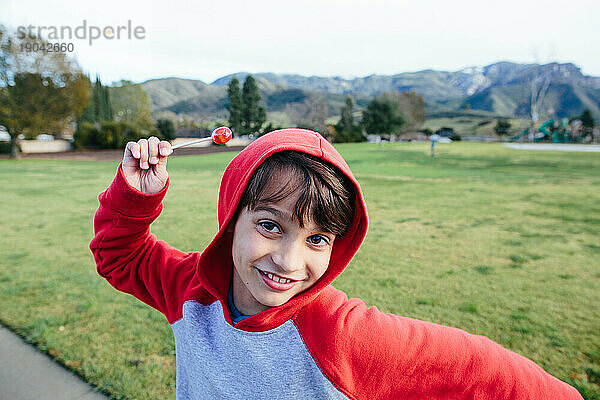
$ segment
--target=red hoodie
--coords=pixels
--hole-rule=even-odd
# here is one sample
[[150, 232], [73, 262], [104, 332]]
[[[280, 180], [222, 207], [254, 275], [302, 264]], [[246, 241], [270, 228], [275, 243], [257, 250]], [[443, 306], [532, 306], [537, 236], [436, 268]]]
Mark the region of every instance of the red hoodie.
[[[376, 307], [367, 308], [359, 299], [351, 299], [330, 285], [354, 257], [366, 235], [368, 223], [366, 206], [358, 183], [340, 154], [319, 133], [298, 129], [285, 129], [267, 134], [253, 142], [231, 161], [224, 173], [220, 188], [218, 208], [219, 232], [203, 252], [184, 253], [155, 238], [148, 227], [159, 216], [168, 185], [158, 194], [146, 195], [129, 186], [120, 167], [113, 183], [99, 196], [100, 206], [95, 218], [95, 236], [90, 245], [96, 261], [98, 272], [117, 289], [131, 294], [163, 313], [173, 328], [177, 349], [177, 398], [340, 398], [363, 399], [582, 399], [575, 389], [546, 373], [536, 364], [482, 336], [472, 335], [462, 330], [379, 312]], [[354, 220], [346, 235], [335, 241], [327, 271], [311, 288], [297, 295], [285, 304], [256, 314], [237, 323], [234, 330], [226, 303], [233, 270], [231, 254], [232, 234], [227, 229], [248, 182], [257, 167], [271, 154], [285, 150], [295, 150], [316, 156], [336, 166], [349, 178], [356, 188]]]

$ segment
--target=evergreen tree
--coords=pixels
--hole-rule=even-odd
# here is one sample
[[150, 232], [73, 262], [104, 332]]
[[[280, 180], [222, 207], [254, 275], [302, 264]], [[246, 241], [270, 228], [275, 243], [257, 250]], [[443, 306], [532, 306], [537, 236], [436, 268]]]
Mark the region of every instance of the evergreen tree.
[[93, 123], [91, 124], [105, 122], [113, 120], [113, 112], [109, 92], [109, 87], [103, 86], [98, 76], [97, 76], [94, 84], [88, 83], [91, 100], [88, 106], [84, 109], [82, 114], [78, 120], [78, 125], [84, 122]]
[[95, 84], [93, 90], [93, 94], [92, 101], [94, 108], [94, 122], [98, 122], [102, 121], [102, 108], [101, 104], [102, 102], [101, 98], [102, 96], [102, 92], [101, 88], [102, 86], [99, 78], [97, 75]]
[[110, 99], [109, 91], [108, 87], [101, 85], [101, 115], [102, 121], [113, 121], [113, 112]]
[[595, 124], [595, 122], [590, 110], [586, 108], [580, 118], [582, 122], [583, 127], [588, 128], [593, 128]]
[[341, 109], [341, 117], [339, 121], [335, 126], [335, 131], [334, 142], [357, 142], [366, 141], [366, 138], [363, 134], [360, 126], [354, 123], [353, 112], [354, 103], [353, 99], [350, 95], [346, 95], [345, 104]]
[[243, 133], [247, 134], [259, 132], [259, 131], [266, 120], [266, 109], [258, 104], [261, 99], [255, 79], [250, 75], [248, 75], [244, 83], [242, 91], [242, 117], [241, 124]]
[[234, 134], [242, 132], [242, 109], [243, 111], [242, 97], [241, 93], [238, 79], [234, 77], [229, 83], [227, 90], [228, 96], [228, 101], [227, 108], [230, 114], [229, 119], [229, 125], [232, 130]]
[[351, 96], [347, 95], [345, 100], [345, 104], [341, 110], [341, 116], [340, 120], [336, 129], [339, 127], [341, 132], [352, 132], [354, 129], [354, 125], [353, 112], [354, 102]]
[[91, 82], [86, 75], [85, 80], [89, 99], [88, 104], [83, 110], [77, 121], [78, 128], [80, 124], [85, 122], [90, 123], [95, 123], [95, 115], [93, 97], [93, 92], [94, 88]]

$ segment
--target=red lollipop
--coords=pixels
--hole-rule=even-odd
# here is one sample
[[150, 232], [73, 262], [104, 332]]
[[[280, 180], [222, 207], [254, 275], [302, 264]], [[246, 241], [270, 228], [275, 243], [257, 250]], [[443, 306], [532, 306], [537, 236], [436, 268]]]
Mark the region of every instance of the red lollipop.
[[224, 144], [228, 142], [232, 137], [232, 132], [229, 127], [222, 126], [224, 127], [219, 127], [215, 129], [212, 133], [212, 140], [217, 144]]

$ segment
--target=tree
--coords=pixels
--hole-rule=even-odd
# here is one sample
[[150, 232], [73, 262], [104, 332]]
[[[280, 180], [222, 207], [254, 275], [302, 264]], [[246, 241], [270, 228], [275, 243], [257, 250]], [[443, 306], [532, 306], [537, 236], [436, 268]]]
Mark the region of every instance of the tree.
[[118, 122], [127, 122], [149, 131], [154, 128], [154, 123], [150, 120], [151, 108], [151, 104], [147, 94], [141, 86], [130, 81], [125, 80], [121, 80], [118, 85], [109, 87], [110, 99], [112, 105], [112, 109], [114, 113], [114, 120]]
[[495, 133], [501, 136], [503, 136], [508, 135], [511, 125], [508, 121], [503, 119], [501, 119], [497, 120], [497, 123], [494, 129]]
[[90, 100], [87, 105], [83, 110], [81, 114], [77, 120], [77, 129], [79, 129], [80, 125], [85, 122], [86, 123], [93, 123], [97, 122], [96, 119], [96, 114], [94, 101], [95, 97], [94, 92], [94, 87], [90, 80], [87, 78], [86, 86], [89, 94]]
[[404, 120], [404, 124], [402, 125], [401, 132], [413, 132], [418, 130], [422, 126], [425, 121], [426, 114], [424, 98], [415, 91], [408, 91], [400, 93], [396, 91], [382, 93], [381, 97], [391, 102], [397, 109], [397, 114]]
[[355, 127], [353, 115], [354, 99], [348, 94], [345, 99], [345, 103], [341, 110], [341, 116], [339, 121], [336, 126], [336, 130], [340, 132], [352, 132]]
[[99, 85], [99, 89], [101, 94], [100, 99], [100, 116], [103, 121], [112, 121], [114, 116], [112, 105], [110, 99], [110, 95], [108, 87], [102, 85], [98, 77], [97, 78], [97, 82]]
[[230, 114], [229, 119], [229, 125], [232, 130], [234, 134], [242, 131], [242, 116], [243, 110], [242, 97], [241, 93], [238, 79], [234, 77], [230, 81], [227, 89], [228, 97], [228, 101], [227, 108]]
[[162, 121], [154, 122], [150, 120], [151, 106], [147, 95], [140, 85], [128, 81], [122, 80], [118, 85], [111, 87], [104, 86], [97, 76], [95, 83], [89, 85], [92, 101], [79, 118], [77, 130], [74, 136], [74, 145], [78, 148], [92, 148], [97, 149], [120, 148], [129, 140], [135, 141], [142, 137], [154, 135], [164, 139], [164, 134], [175, 136], [173, 123], [169, 126]]
[[589, 109], [585, 109], [582, 114], [580, 118], [582, 122], [583, 127], [586, 128], [593, 128], [595, 124], [595, 122], [590, 110]]
[[353, 99], [350, 95], [346, 95], [345, 103], [341, 110], [341, 116], [339, 121], [335, 127], [335, 142], [358, 142], [366, 140], [359, 126], [354, 123], [353, 112], [354, 103]]
[[245, 134], [255, 133], [259, 131], [266, 120], [266, 109], [262, 106], [259, 105], [261, 99], [255, 79], [250, 75], [248, 75], [245, 80], [242, 91], [242, 121], [241, 119], [242, 132]]
[[78, 121], [78, 129], [80, 124], [85, 122], [90, 123], [99, 123], [111, 121], [113, 120], [113, 112], [110, 98], [109, 89], [103, 85], [97, 75], [95, 84], [91, 85], [88, 85], [90, 93], [91, 100], [88, 106], [83, 111]]
[[18, 137], [22, 134], [30, 138], [41, 132], [61, 133], [67, 125], [78, 117], [89, 102], [89, 79], [83, 75], [78, 65], [59, 51], [21, 51], [21, 45], [42, 47], [46, 48], [52, 45], [40, 38], [27, 36], [22, 39], [8, 31], [4, 26], [0, 25], [0, 124], [5, 127], [11, 138], [11, 158], [19, 158]]
[[102, 103], [101, 100], [101, 90], [100, 88], [101, 84], [99, 79], [97, 75], [93, 91], [92, 92], [92, 100], [90, 106], [94, 107], [93, 108], [94, 114], [94, 122], [98, 122], [102, 121], [101, 112]]
[[399, 114], [406, 120], [406, 128], [412, 131], [418, 130], [424, 123], [426, 119], [426, 111], [424, 98], [415, 91], [401, 93], [400, 104], [401, 109]]
[[381, 96], [372, 99], [363, 112], [362, 123], [367, 133], [372, 134], [392, 134], [398, 131], [404, 123], [404, 119], [399, 114], [398, 109], [395, 103], [385, 96]]

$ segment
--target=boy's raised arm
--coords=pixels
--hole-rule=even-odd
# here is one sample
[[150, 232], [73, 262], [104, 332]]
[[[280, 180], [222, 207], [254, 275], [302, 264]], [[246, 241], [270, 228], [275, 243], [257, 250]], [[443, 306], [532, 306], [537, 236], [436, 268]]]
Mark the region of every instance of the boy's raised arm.
[[162, 202], [168, 187], [168, 175], [166, 169], [166, 160], [171, 151], [169, 142], [161, 142], [155, 138], [141, 139], [137, 143], [131, 142], [126, 147], [123, 161], [119, 167], [116, 177], [107, 190], [99, 195], [100, 206], [95, 215], [94, 222], [95, 235], [90, 244], [97, 266], [98, 273], [109, 281], [116, 289], [131, 294], [165, 314], [170, 323], [179, 318], [180, 298], [193, 275], [197, 253], [184, 253], [157, 239], [150, 232], [150, 224], [159, 216], [162, 209]]

